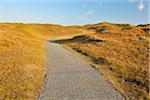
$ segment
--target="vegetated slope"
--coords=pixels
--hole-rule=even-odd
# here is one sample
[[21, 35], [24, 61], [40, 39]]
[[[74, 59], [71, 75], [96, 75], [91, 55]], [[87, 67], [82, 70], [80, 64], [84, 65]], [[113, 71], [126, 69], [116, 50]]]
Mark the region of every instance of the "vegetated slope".
[[0, 24], [0, 99], [4, 100], [5, 99], [11, 99], [9, 100], [16, 99], [25, 100], [29, 99], [31, 100], [35, 98], [35, 94], [36, 96], [38, 91], [43, 79], [44, 73], [45, 68], [43, 67], [45, 62], [44, 49], [42, 38], [40, 38], [40, 35], [35, 32], [27, 25], [21, 24]]
[[138, 99], [149, 99], [149, 77], [148, 79], [149, 73], [148, 66], [149, 60], [148, 62], [149, 52], [149, 38], [150, 38], [149, 34], [147, 30], [149, 30], [149, 26], [146, 25], [141, 27], [142, 26], [134, 26], [127, 24], [113, 24], [105, 22], [103, 23], [83, 26], [88, 30], [93, 30], [95, 33], [89, 35], [79, 36], [69, 40], [61, 41], [66, 46], [70, 47], [80, 53], [86, 56], [90, 59], [91, 64], [96, 68], [100, 70], [102, 74], [104, 74], [114, 86], [128, 98], [133, 100]]
[[61, 36], [75, 34], [81, 33], [83, 31], [81, 27], [77, 26], [63, 26], [59, 25], [47, 24], [30, 24], [30, 27], [31, 25], [33, 29], [34, 27], [34, 31], [35, 30], [41, 34], [43, 35], [54, 36]]
[[78, 33], [81, 31], [76, 31], [76, 29], [70, 29], [59, 26], [47, 25], [40, 24], [36, 25], [29, 24], [25, 24], [17, 23], [19, 24], [13, 23], [1, 23], [0, 26], [0, 99], [2, 100], [6, 99], [13, 100], [11, 99], [20, 100], [34, 100], [36, 97], [38, 93], [42, 83], [45, 72], [45, 50], [44, 48], [45, 40], [53, 36], [57, 36], [69, 34], [72, 30], [74, 33]]

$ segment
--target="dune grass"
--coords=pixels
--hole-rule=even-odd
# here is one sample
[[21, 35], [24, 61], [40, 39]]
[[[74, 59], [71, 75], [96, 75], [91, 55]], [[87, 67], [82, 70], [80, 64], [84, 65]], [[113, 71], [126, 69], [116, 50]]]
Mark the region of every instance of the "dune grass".
[[77, 34], [81, 32], [80, 30], [73, 28], [64, 27], [56, 25], [38, 24], [32, 24], [12, 23], [1, 23], [0, 26], [0, 100], [35, 100], [39, 92], [41, 85], [43, 81], [46, 70], [45, 65], [46, 64], [45, 49], [44, 45], [46, 40], [54, 36], [60, 36], [72, 34]]
[[35, 100], [40, 90], [44, 76], [46, 71], [45, 64], [46, 64], [45, 49], [44, 45], [46, 40], [53, 37], [76, 34], [80, 34], [84, 32], [91, 32], [92, 34], [81, 36], [68, 40], [59, 42], [66, 46], [70, 47], [76, 51], [89, 58], [91, 65], [100, 70], [102, 74], [104, 74], [112, 84], [128, 98], [133, 99], [149, 99], [148, 90], [148, 82], [149, 84], [148, 75], [148, 69], [149, 35], [147, 27], [142, 25], [137, 27], [126, 24], [116, 24], [104, 23], [92, 25], [87, 25], [83, 27], [77, 26], [65, 26], [45, 24], [33, 24], [11, 23], [0, 23], [0, 99], [13, 100]]
[[26, 25], [22, 24], [0, 24], [0, 99], [5, 100], [3, 99], [14, 100], [31, 100], [35, 99], [36, 96], [42, 83], [42, 81], [45, 71], [45, 61], [44, 46], [44, 42], [41, 35], [35, 32]]
[[85, 56], [89, 59], [91, 65], [100, 70], [101, 73], [108, 78], [108, 79], [124, 96], [128, 99], [134, 100], [139, 99], [149, 99], [149, 57], [149, 33], [142, 30], [141, 28], [134, 26], [118, 24], [101, 23], [101, 24], [92, 25], [84, 26], [88, 29], [93, 30], [96, 32], [90, 35], [80, 36], [79, 36], [69, 40], [58, 41], [68, 47], [69, 47]]

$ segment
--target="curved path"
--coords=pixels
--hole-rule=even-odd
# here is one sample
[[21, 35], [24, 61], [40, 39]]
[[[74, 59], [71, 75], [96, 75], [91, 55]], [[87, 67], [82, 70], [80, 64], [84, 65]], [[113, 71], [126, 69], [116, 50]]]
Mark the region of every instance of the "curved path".
[[47, 51], [47, 58], [48, 62], [47, 67], [47, 73], [43, 87], [40, 94], [38, 98], [40, 100], [122, 100], [122, 97], [117, 90], [115, 90], [113, 86], [109, 83], [107, 81], [99, 72], [83, 61], [76, 55], [67, 50], [60, 45], [53, 42], [48, 42], [46, 43]]

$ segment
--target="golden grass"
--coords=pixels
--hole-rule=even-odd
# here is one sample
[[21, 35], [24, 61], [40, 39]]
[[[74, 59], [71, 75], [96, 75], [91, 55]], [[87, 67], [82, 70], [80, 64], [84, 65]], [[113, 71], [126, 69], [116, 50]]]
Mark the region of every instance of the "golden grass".
[[73, 28], [64, 27], [56, 25], [36, 24], [25, 24], [17, 23], [19, 24], [11, 23], [1, 23], [0, 26], [0, 100], [35, 100], [39, 92], [41, 85], [42, 84], [46, 69], [45, 66], [45, 50], [44, 43], [45, 45], [45, 40], [53, 36], [58, 36], [67, 35], [71, 33], [73, 34], [82, 32], [80, 30], [73, 27]]
[[[71, 39], [72, 40], [62, 41], [66, 44], [63, 45], [70, 47], [80, 53], [89, 58], [93, 66], [94, 66], [101, 71], [116, 88], [129, 99], [149, 99], [149, 93], [148, 95], [149, 89], [149, 72], [148, 67], [149, 67], [148, 63], [149, 63], [148, 59], [149, 55], [149, 33], [144, 31], [138, 27], [127, 25], [115, 24], [103, 23], [101, 24], [100, 24], [85, 26], [86, 27], [91, 30], [91, 29], [95, 31], [95, 33], [90, 35], [82, 36]], [[105, 26], [105, 29], [102, 28], [101, 26]]]
[[34, 30], [35, 30], [39, 33], [43, 35], [54, 36], [62, 36], [66, 35], [77, 34], [82, 32], [82, 29], [76, 26], [71, 26], [73, 27], [69, 26], [63, 26], [59, 25], [47, 24], [31, 24], [32, 28], [34, 28]]
[[38, 36], [33, 32], [29, 32], [33, 30], [30, 30], [27, 25], [21, 24], [0, 24], [0, 99], [19, 100], [31, 100], [35, 99], [36, 96], [42, 83], [43, 78], [45, 71], [45, 67], [44, 69], [45, 64], [44, 47], [42, 38], [38, 38]]
[[[85, 27], [75, 26], [69, 26], [71, 27], [56, 25], [40, 24], [2, 23], [0, 25], [0, 99], [13, 100], [35, 100], [38, 94], [46, 71], [45, 64], [45, 49], [44, 45], [46, 39], [59, 36], [79, 34], [86, 32], [94, 32], [93, 34], [82, 36], [77, 37], [66, 42], [64, 44], [68, 46], [84, 55], [90, 59], [91, 64], [101, 71], [113, 84], [119, 90], [129, 98], [132, 99], [136, 99], [149, 98], [148, 91], [148, 85], [149, 81], [147, 75], [148, 77], [148, 60], [149, 44], [148, 46], [149, 38], [149, 34], [142, 29], [149, 30], [144, 26], [139, 26], [137, 27], [126, 24], [127, 25], [106, 23], [91, 25], [86, 25]], [[87, 29], [89, 30], [82, 30]]]

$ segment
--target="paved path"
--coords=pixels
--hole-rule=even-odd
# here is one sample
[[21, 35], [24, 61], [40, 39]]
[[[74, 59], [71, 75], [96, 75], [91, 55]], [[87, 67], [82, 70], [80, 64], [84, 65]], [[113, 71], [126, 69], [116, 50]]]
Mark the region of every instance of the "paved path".
[[107, 82], [107, 81], [99, 72], [83, 61], [76, 55], [67, 50], [58, 44], [50, 42], [48, 42], [46, 43], [47, 49], [47, 54], [48, 66], [47, 64], [48, 69], [44, 84], [38, 99], [41, 100], [122, 100], [122, 96], [120, 95], [118, 91], [115, 90], [111, 84]]

